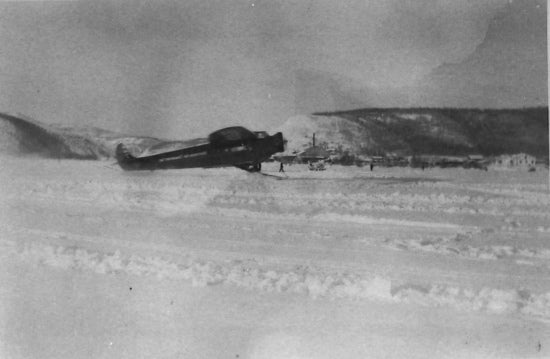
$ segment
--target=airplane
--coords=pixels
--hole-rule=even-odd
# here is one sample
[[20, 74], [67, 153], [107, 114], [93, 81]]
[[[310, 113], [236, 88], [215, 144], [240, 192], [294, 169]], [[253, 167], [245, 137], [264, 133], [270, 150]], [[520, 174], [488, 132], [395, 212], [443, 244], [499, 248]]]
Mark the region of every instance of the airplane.
[[206, 168], [215, 167], [234, 166], [250, 172], [257, 172], [261, 170], [261, 163], [269, 158], [275, 153], [284, 151], [285, 142], [281, 131], [271, 136], [263, 131], [253, 132], [243, 127], [235, 126], [221, 129], [212, 133], [206, 138], [200, 138], [187, 141], [174, 141], [158, 143], [146, 149], [139, 156], [132, 155], [125, 145], [121, 143], [116, 147], [116, 158], [118, 163], [123, 170], [146, 170], [191, 168], [198, 167]]

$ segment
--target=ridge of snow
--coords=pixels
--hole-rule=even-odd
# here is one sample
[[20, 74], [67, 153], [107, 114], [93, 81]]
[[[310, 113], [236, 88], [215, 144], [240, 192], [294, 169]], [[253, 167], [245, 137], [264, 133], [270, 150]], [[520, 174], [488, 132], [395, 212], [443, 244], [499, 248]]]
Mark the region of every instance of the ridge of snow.
[[227, 285], [268, 292], [288, 292], [306, 295], [313, 299], [319, 298], [360, 300], [364, 299], [394, 302], [410, 302], [426, 306], [448, 306], [461, 310], [486, 312], [496, 314], [517, 313], [550, 322], [550, 293], [534, 294], [522, 289], [514, 290], [507, 290], [485, 287], [477, 291], [454, 286], [433, 284], [425, 286], [403, 284], [397, 285], [378, 275], [362, 275], [343, 272], [329, 272], [308, 266], [300, 266], [288, 271], [251, 266], [240, 261], [230, 261], [216, 262], [211, 260], [205, 261], [189, 256], [181, 263], [175, 263], [160, 257], [146, 257], [137, 255], [125, 256], [120, 251], [104, 254], [83, 249], [34, 243], [17, 250], [15, 244], [3, 242], [4, 249], [26, 261], [58, 268], [94, 272], [99, 274], [110, 275], [120, 272], [138, 276], [153, 276], [161, 280], [182, 280], [189, 281], [195, 286]]

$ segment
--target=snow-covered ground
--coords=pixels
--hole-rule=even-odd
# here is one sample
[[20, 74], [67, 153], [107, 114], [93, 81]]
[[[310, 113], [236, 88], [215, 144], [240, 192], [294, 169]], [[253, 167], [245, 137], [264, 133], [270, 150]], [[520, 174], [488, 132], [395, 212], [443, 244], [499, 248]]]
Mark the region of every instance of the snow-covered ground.
[[[325, 172], [309, 172], [305, 166], [288, 166], [285, 179], [248, 173], [233, 168], [137, 172], [125, 172], [107, 162], [0, 157], [0, 358], [477, 358], [550, 357], [550, 202], [547, 170], [532, 172], [386, 168], [329, 167]], [[279, 177], [277, 162], [263, 165], [265, 172]]]

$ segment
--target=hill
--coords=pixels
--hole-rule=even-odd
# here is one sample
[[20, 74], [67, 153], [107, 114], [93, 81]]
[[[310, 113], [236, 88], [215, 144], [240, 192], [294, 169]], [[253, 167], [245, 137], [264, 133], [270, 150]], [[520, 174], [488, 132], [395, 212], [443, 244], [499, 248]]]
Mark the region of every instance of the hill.
[[115, 149], [119, 143], [125, 143], [132, 152], [139, 152], [143, 149], [161, 141], [153, 137], [130, 136], [94, 127], [73, 127], [44, 124], [25, 116], [0, 113], [0, 152], [21, 155], [30, 154], [50, 158], [63, 158], [95, 160], [114, 157]]
[[479, 109], [389, 108], [378, 109], [372, 108], [346, 111], [317, 113], [309, 116], [297, 116], [288, 120], [280, 129], [288, 140], [288, 152], [299, 151], [311, 145], [311, 137], [315, 132], [318, 145], [336, 148], [356, 154], [379, 155], [394, 153], [402, 156], [417, 154], [462, 155], [477, 153], [485, 155], [494, 155], [524, 152], [539, 157], [548, 157], [548, 109], [543, 108], [484, 110]]

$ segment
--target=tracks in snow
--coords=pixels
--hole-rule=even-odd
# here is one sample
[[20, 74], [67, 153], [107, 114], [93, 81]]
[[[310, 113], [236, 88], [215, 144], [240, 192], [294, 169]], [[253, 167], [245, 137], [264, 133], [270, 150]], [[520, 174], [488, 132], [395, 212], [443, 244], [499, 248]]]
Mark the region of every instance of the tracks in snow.
[[33, 177], [23, 170], [18, 180], [5, 182], [2, 208], [2, 244], [24, 257], [53, 262], [60, 259], [71, 268], [105, 268], [105, 260], [119, 262], [120, 270], [141, 275], [161, 265], [163, 275], [209, 283], [237, 284], [264, 290], [286, 290], [324, 297], [379, 298], [404, 301], [413, 299], [433, 305], [448, 303], [460, 307], [488, 310], [518, 311], [545, 316], [549, 307], [546, 296], [550, 289], [550, 249], [547, 241], [549, 212], [540, 186], [536, 184], [519, 186], [513, 184], [456, 182], [417, 177], [412, 180], [396, 173], [389, 177], [366, 178], [338, 176], [326, 179], [302, 178], [298, 181], [272, 181], [237, 171], [217, 170], [128, 175], [118, 172], [90, 173], [88, 168], [73, 162], [39, 177]]

